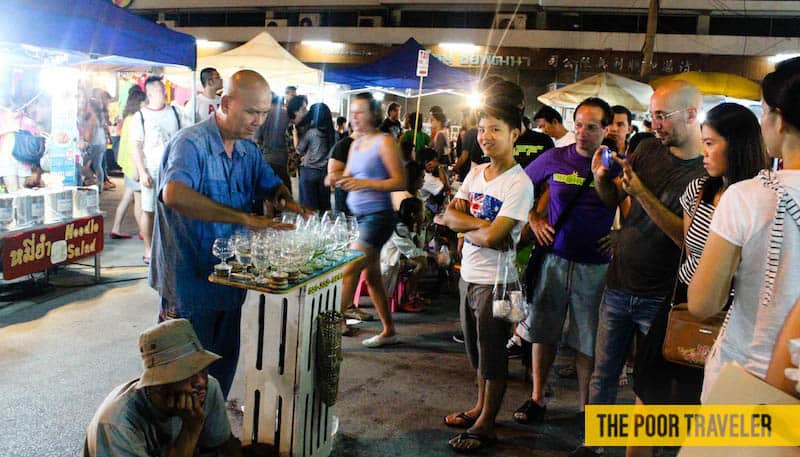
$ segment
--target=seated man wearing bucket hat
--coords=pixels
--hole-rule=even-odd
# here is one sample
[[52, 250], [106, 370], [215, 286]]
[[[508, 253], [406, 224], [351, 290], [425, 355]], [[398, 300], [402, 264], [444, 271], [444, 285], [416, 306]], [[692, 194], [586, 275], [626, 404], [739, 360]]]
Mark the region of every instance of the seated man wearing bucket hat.
[[104, 400], [88, 427], [83, 457], [130, 456], [241, 456], [241, 444], [232, 434], [218, 380], [208, 375], [207, 366], [221, 357], [203, 349], [189, 321], [181, 318], [164, 322], [143, 332], [140, 337], [139, 345], [144, 367], [142, 377], [119, 386]]

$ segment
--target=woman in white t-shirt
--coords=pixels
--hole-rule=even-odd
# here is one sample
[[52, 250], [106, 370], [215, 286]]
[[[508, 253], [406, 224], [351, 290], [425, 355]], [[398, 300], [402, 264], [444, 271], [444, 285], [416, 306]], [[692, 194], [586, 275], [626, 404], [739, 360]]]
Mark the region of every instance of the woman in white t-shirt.
[[735, 291], [733, 304], [726, 324], [707, 359], [701, 400], [705, 403], [722, 367], [727, 362], [736, 362], [758, 377], [765, 378], [777, 336], [786, 318], [800, 294], [800, 222], [800, 92], [800, 57], [778, 65], [776, 71], [766, 76], [762, 84], [762, 131], [769, 154], [783, 159], [784, 169], [775, 173], [763, 170], [758, 177], [732, 185], [720, 199], [710, 227], [710, 234], [701, 259], [688, 290], [689, 309], [696, 317], [706, 318], [720, 311], [726, 302], [732, 279]]

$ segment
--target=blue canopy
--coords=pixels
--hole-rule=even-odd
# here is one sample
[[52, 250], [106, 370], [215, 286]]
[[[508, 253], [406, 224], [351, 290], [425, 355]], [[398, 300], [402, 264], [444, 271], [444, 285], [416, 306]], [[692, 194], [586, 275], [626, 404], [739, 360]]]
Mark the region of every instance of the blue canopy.
[[[369, 87], [381, 87], [393, 89], [419, 89], [419, 79], [416, 75], [416, 68], [419, 50], [426, 49], [413, 38], [409, 38], [403, 45], [372, 63], [350, 67], [325, 69], [325, 82], [330, 82], [349, 85], [354, 89]], [[450, 67], [434, 57], [430, 56], [428, 76], [424, 80], [424, 88], [428, 90], [457, 89], [465, 89], [470, 87], [477, 79], [466, 72]]]
[[[196, 69], [196, 45], [194, 37], [164, 27], [114, 5], [108, 0], [47, 0], [25, 1], [0, 0], [0, 44], [27, 45], [48, 50], [68, 52], [69, 63], [96, 63], [114, 65], [177, 65]], [[23, 51], [32, 52], [22, 47]]]

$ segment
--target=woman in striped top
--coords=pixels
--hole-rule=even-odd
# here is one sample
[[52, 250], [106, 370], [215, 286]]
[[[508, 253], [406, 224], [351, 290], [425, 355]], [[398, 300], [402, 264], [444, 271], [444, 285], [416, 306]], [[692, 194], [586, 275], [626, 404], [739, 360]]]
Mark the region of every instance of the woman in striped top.
[[[683, 213], [686, 252], [684, 261], [679, 270], [675, 303], [686, 303], [686, 292], [704, 249], [709, 233], [709, 228], [716, 206], [722, 195], [731, 184], [754, 177], [759, 171], [768, 165], [758, 120], [749, 109], [734, 103], [723, 103], [710, 110], [702, 127], [704, 166], [708, 174], [691, 182], [680, 199]], [[665, 334], [669, 308], [665, 307], [663, 311], [654, 321], [636, 360], [634, 380], [634, 390], [639, 400], [646, 404], [698, 404], [702, 381], [702, 370], [670, 363], [663, 359], [661, 351]]]

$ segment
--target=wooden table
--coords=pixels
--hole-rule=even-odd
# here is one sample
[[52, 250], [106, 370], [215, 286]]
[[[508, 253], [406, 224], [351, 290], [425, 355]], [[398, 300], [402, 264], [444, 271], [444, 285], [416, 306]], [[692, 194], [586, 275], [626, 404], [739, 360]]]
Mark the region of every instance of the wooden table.
[[242, 312], [241, 352], [245, 369], [245, 390], [242, 444], [268, 443], [278, 450], [281, 456], [303, 457], [307, 456], [324, 457], [331, 453], [334, 433], [334, 408], [322, 403], [315, 383], [316, 363], [317, 316], [323, 311], [340, 310], [343, 267], [363, 256], [355, 250], [351, 252], [337, 264], [309, 276], [283, 290], [277, 290], [254, 284], [220, 278], [212, 275], [208, 278], [211, 282], [248, 290]]

